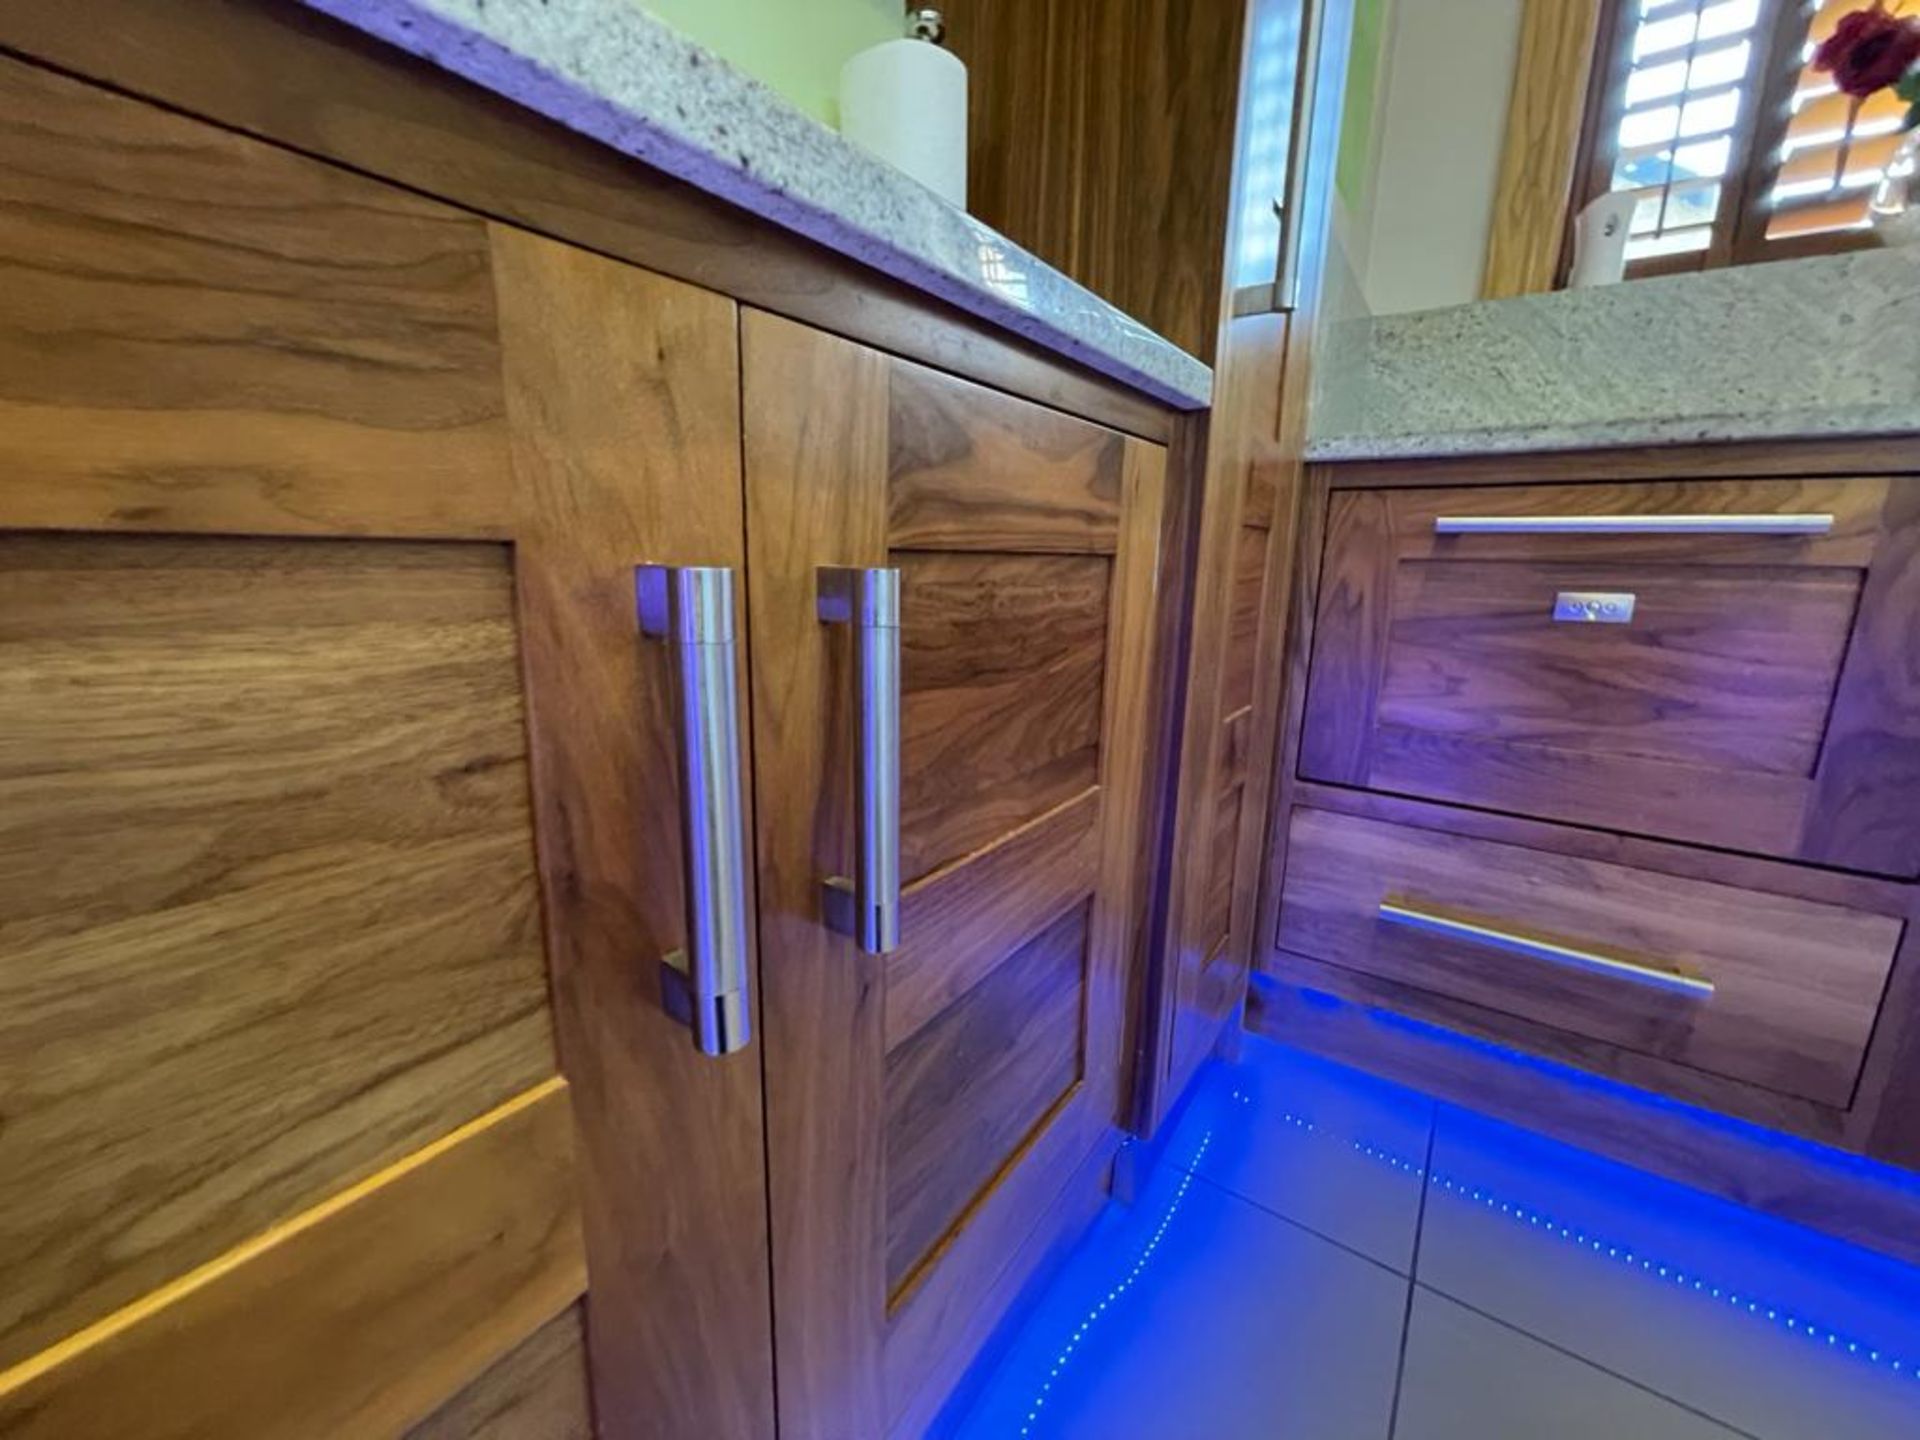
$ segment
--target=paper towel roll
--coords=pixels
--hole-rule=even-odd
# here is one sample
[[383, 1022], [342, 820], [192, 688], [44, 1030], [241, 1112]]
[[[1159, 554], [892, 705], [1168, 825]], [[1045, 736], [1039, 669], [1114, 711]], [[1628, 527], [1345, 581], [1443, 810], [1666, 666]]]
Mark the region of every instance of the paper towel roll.
[[967, 93], [965, 65], [954, 55], [929, 40], [905, 38], [880, 43], [851, 57], [843, 67], [840, 79], [841, 134], [916, 179], [962, 209], [966, 205]]

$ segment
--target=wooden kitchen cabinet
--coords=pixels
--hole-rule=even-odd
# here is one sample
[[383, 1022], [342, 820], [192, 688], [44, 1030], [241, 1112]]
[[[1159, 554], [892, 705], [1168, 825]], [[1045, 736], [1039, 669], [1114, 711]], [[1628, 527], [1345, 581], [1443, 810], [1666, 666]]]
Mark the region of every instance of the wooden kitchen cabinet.
[[[0, 1167], [0, 1436], [453, 1435], [507, 1410], [562, 1436], [917, 1436], [1029, 1277], [1092, 1218], [1121, 1132], [1166, 741], [1175, 542], [1163, 411], [971, 332], [929, 348], [1013, 377], [998, 389], [15, 59], [0, 65]], [[740, 777], [744, 1045], [699, 1054], [667, 958], [691, 943], [686, 817], [706, 801], [684, 774], [686, 695], [673, 644], [642, 632], [636, 566], [717, 566], [732, 603], [737, 732], [712, 752]], [[821, 566], [898, 569], [900, 946], [869, 956], [832, 926], [825, 880], [850, 873], [854, 843], [852, 637], [819, 617]]]
[[[1123, 1116], [1125, 1004], [1147, 848], [1144, 825], [1165, 457], [1163, 448], [752, 310], [744, 316], [748, 521], [777, 1339], [783, 1436], [918, 1435], [1024, 1270], [1015, 1256], [1050, 1216], [1069, 1216], [1097, 1192]], [[860, 800], [852, 758], [861, 680], [847, 626], [824, 625], [817, 612], [821, 567], [887, 567], [899, 572], [899, 947], [872, 955], [825, 924], [822, 881], [852, 874]]]
[[1624, 1161], [1910, 1259], [1920, 1216], [1905, 1176], [1688, 1111], [1708, 1111], [1910, 1171], [1920, 1167], [1914, 1100], [1920, 1093], [1920, 687], [1916, 687], [1920, 501], [1909, 441], [1893, 440], [1676, 447], [1635, 451], [1357, 462], [1316, 467], [1306, 509], [1280, 794], [1271, 818], [1252, 1027]]

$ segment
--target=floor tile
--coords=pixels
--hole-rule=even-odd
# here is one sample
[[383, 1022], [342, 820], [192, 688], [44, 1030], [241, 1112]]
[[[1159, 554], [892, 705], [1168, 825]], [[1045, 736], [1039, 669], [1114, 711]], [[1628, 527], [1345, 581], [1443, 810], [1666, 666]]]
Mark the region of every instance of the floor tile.
[[1238, 1063], [1215, 1062], [1203, 1071], [1167, 1145], [1165, 1162], [1191, 1168], [1238, 1195], [1407, 1274], [1410, 1270], [1420, 1205], [1420, 1182], [1435, 1105], [1427, 1097], [1254, 1037], [1247, 1037]]
[[1920, 1422], [1920, 1272], [1823, 1236], [1462, 1111], [1441, 1109], [1417, 1270], [1424, 1284], [1762, 1440], [1914, 1440]]
[[1415, 1296], [1393, 1440], [1664, 1440], [1739, 1440], [1737, 1433], [1619, 1378], [1422, 1288]]
[[1135, 1206], [1111, 1210], [1028, 1318], [958, 1434], [969, 1440], [1386, 1440], [1408, 1282], [1387, 1270], [1169, 1165], [1161, 1168]]

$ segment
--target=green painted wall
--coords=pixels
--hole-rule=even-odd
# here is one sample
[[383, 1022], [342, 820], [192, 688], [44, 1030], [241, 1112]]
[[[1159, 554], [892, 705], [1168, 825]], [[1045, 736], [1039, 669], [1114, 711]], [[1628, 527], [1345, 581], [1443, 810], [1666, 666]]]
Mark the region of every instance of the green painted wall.
[[1352, 36], [1334, 184], [1349, 208], [1362, 205], [1373, 161], [1373, 136], [1385, 43], [1388, 0], [1358, 0], [1354, 7]]
[[777, 91], [815, 118], [836, 126], [839, 70], [847, 58], [867, 46], [902, 35], [904, 7], [900, 0], [637, 0], [640, 6]]

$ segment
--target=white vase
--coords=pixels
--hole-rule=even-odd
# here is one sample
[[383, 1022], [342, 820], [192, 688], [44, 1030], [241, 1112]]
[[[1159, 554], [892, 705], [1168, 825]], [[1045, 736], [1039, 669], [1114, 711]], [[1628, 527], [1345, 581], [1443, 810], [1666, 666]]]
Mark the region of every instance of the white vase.
[[1920, 174], [1920, 128], [1908, 133], [1891, 159], [1871, 199], [1869, 211], [1874, 232], [1889, 246], [1920, 242]]

